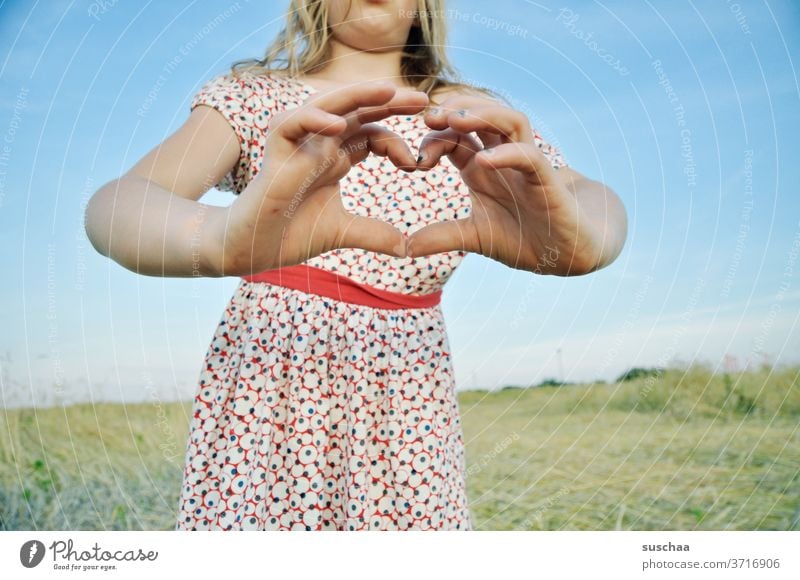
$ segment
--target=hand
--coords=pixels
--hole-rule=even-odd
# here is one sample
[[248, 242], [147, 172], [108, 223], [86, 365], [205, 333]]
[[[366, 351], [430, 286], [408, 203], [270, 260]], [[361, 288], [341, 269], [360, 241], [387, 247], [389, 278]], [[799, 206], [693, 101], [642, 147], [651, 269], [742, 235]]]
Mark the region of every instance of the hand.
[[340, 181], [352, 167], [372, 153], [389, 158], [398, 169], [413, 171], [416, 167], [415, 160], [403, 138], [374, 122], [390, 116], [417, 114], [428, 104], [428, 96], [422, 92], [398, 89], [386, 83], [370, 82], [316, 94], [301, 106], [278, 114], [271, 119], [262, 168], [230, 208], [224, 228], [223, 251], [224, 275], [244, 275], [299, 263], [336, 248], [357, 248], [401, 257], [405, 256], [406, 239], [402, 232], [384, 222], [351, 214], [345, 210], [341, 202]]
[[470, 191], [472, 206], [471, 215], [466, 218], [429, 225], [413, 233], [407, 243], [408, 256], [418, 257], [441, 252], [459, 250], [482, 254], [516, 269], [561, 275], [573, 275], [590, 271], [596, 264], [602, 250], [602, 240], [597, 229], [586, 217], [573, 194], [565, 185], [534, 141], [533, 130], [524, 114], [487, 99], [473, 96], [455, 96], [425, 114], [425, 122], [433, 131], [424, 138], [420, 148], [419, 169], [428, 170], [435, 166], [443, 155], [447, 156], [459, 170]]

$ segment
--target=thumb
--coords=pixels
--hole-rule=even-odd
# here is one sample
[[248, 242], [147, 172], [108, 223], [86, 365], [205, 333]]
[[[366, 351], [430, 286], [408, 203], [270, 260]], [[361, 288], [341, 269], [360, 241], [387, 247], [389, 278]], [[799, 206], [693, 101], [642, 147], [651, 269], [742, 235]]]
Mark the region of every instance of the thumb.
[[413, 257], [426, 256], [437, 253], [452, 251], [480, 252], [480, 246], [476, 229], [472, 217], [462, 218], [462, 219], [440, 222], [428, 225], [416, 231], [408, 238], [407, 249], [407, 257]]
[[347, 222], [339, 239], [339, 247], [346, 248], [357, 248], [386, 254], [396, 257], [406, 257], [406, 238], [402, 232], [388, 223], [375, 219], [358, 216], [352, 216]]

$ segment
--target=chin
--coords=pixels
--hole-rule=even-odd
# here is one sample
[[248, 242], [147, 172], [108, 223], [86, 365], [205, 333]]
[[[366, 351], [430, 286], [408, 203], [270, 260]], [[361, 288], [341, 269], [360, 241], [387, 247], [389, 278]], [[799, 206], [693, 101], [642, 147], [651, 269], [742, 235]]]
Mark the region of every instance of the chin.
[[398, 46], [404, 46], [408, 35], [401, 37], [397, 34], [398, 30], [395, 22], [383, 22], [379, 19], [367, 19], [340, 34], [333, 34], [339, 41], [359, 50], [366, 51], [396, 50]]
[[352, 2], [346, 14], [341, 5], [331, 13], [334, 35], [340, 42], [362, 51], [378, 51], [386, 49], [394, 49], [405, 44], [411, 24], [411, 20], [400, 16], [403, 2], [399, 3], [395, 0], [360, 0]]

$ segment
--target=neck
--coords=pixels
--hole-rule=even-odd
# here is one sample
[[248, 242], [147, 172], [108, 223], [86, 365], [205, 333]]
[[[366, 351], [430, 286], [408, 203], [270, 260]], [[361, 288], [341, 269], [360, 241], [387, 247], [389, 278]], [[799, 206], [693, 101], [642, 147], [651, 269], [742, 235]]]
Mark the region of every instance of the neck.
[[398, 50], [368, 52], [356, 49], [332, 39], [331, 44], [331, 58], [328, 64], [319, 72], [308, 77], [346, 83], [353, 83], [366, 80], [387, 80], [401, 87], [409, 86], [401, 74], [401, 64], [402, 52]]

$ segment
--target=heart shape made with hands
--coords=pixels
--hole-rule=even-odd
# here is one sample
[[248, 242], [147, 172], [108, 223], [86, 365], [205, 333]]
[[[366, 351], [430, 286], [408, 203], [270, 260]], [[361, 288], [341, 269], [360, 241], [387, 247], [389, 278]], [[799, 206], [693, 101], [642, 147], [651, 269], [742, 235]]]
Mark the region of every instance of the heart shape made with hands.
[[465, 218], [429, 224], [404, 237], [404, 248], [395, 247], [409, 257], [419, 257], [447, 251], [464, 251], [478, 253], [515, 268], [541, 272], [555, 268], [564, 261], [561, 249], [576, 245], [578, 224], [574, 197], [560, 180], [550, 162], [535, 142], [533, 129], [525, 115], [487, 98], [471, 96], [452, 97], [425, 112], [424, 120], [430, 131], [422, 140], [413, 171], [430, 171], [446, 156], [458, 170], [469, 190], [472, 204], [472, 214]]
[[[397, 89], [386, 83], [369, 83], [317, 94], [300, 107], [277, 114], [272, 120], [262, 169], [256, 177], [265, 184], [243, 195], [227, 223], [227, 242], [240, 257], [237, 268], [249, 272], [298, 263], [333, 249], [356, 248], [404, 257], [418, 257], [449, 251], [464, 251], [482, 254], [515, 268], [542, 271], [542, 257], [547, 257], [549, 268], [568, 257], [561, 257], [559, 248], [575, 246], [578, 227], [575, 198], [563, 184], [535, 142], [527, 116], [487, 98], [468, 95], [454, 96], [429, 109], [425, 93]], [[466, 218], [429, 224], [407, 236], [389, 223], [348, 213], [341, 202], [340, 180], [370, 153], [389, 158], [399, 171], [429, 171], [446, 155], [468, 186], [472, 203], [472, 214]], [[431, 131], [423, 138], [416, 158], [402, 137], [375, 122], [394, 115], [421, 114]], [[595, 242], [584, 234], [583, 243]]]

